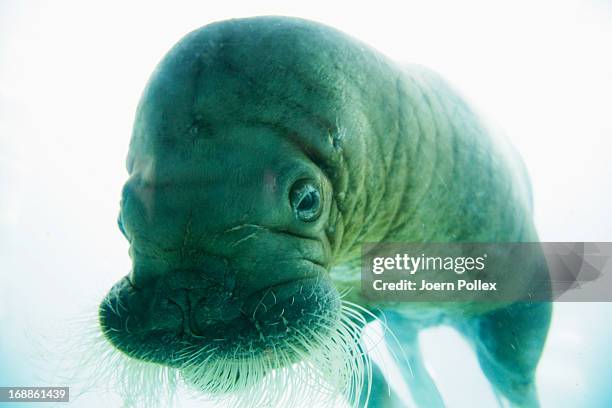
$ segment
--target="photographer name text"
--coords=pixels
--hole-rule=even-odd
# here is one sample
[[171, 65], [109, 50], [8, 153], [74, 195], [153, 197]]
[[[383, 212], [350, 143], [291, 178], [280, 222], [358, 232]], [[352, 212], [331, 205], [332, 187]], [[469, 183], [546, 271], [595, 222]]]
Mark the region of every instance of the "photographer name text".
[[424, 279], [418, 280], [411, 280], [404, 279], [394, 282], [386, 282], [382, 280], [374, 280], [372, 284], [373, 289], [377, 291], [497, 291], [497, 282], [486, 282], [481, 280], [469, 281], [460, 279], [456, 282], [432, 282]]

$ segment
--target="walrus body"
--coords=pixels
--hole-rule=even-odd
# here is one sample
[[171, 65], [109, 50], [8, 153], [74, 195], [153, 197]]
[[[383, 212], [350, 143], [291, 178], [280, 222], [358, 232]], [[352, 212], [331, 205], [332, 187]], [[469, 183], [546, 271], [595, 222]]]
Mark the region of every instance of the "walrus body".
[[[442, 405], [442, 398], [420, 364], [416, 335], [419, 328], [447, 322], [462, 331], [473, 344], [482, 367], [497, 392], [517, 406], [538, 405], [533, 378], [550, 320], [550, 304], [421, 303], [373, 304], [360, 295], [359, 255], [363, 242], [507, 242], [538, 241], [532, 219], [529, 186], [522, 164], [512, 147], [489, 131], [466, 103], [437, 76], [421, 66], [400, 67], [371, 48], [327, 26], [293, 18], [263, 17], [215, 23], [190, 33], [170, 51], [156, 69], [143, 94], [136, 118], [127, 164], [130, 176], [124, 187], [119, 224], [130, 245], [133, 268], [113, 289], [99, 310], [104, 335], [116, 347], [133, 358], [176, 368], [204, 392], [230, 393], [260, 380], [272, 369], [291, 366], [335, 336], [343, 310], [338, 290], [350, 289], [347, 299], [369, 310], [384, 310], [389, 324], [408, 356], [403, 368], [417, 402], [426, 406]], [[375, 372], [369, 406], [388, 406], [393, 402], [379, 370]], [[211, 380], [213, 374], [224, 377], [224, 384]], [[248, 362], [261, 361], [257, 373]], [[410, 378], [408, 364], [412, 364], [416, 377]]]

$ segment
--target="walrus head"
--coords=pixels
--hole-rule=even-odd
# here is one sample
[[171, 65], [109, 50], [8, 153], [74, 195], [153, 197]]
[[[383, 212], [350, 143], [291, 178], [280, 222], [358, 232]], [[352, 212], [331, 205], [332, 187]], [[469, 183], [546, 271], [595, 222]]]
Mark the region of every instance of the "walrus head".
[[[344, 145], [346, 133], [364, 131], [372, 124], [372, 112], [361, 112], [359, 102], [351, 98], [351, 92], [365, 96], [356, 78], [361, 57], [369, 51], [335, 30], [302, 20], [270, 17], [216, 23], [190, 33], [167, 54], [154, 72], [144, 92], [137, 111], [127, 164], [130, 177], [123, 188], [119, 227], [129, 242], [133, 270], [113, 287], [99, 308], [100, 325], [107, 340], [131, 358], [178, 369], [184, 379], [206, 393], [232, 393], [262, 381], [271, 372], [307, 360], [334, 360], [329, 354], [344, 352], [351, 358], [363, 358], [354, 340], [358, 333], [354, 315], [346, 317], [339, 294], [329, 276], [330, 267], [348, 255], [358, 234], [343, 222], [343, 209], [358, 207], [348, 196], [347, 172], [354, 171], [344, 162], [354, 147]], [[340, 361], [340, 366], [355, 369], [354, 362]], [[317, 367], [338, 374], [338, 367]], [[349, 51], [358, 57], [347, 58]]]

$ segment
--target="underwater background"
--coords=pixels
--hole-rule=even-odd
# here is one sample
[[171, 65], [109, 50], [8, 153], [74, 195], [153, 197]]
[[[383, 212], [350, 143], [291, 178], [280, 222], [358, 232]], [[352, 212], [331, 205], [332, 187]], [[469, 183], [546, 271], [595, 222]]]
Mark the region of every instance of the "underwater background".
[[[150, 2], [0, 1], [0, 386], [69, 385], [44, 383], [55, 356], [45, 355], [45, 349], [66, 334], [52, 328], [92, 312], [107, 289], [131, 268], [126, 243], [116, 225], [121, 187], [126, 176], [125, 161], [135, 107], [148, 76], [166, 51], [184, 34], [214, 20], [268, 14], [292, 15], [324, 22], [365, 41], [396, 60], [421, 64], [438, 71], [475, 104], [485, 117], [504, 129], [527, 163], [533, 184], [536, 221], [542, 241], [612, 241], [612, 120], [612, 2], [602, 0], [517, 2], [470, 1], [466, 2], [412, 1], [397, 3], [378, 0], [375, 5], [336, 2], [226, 1], [216, 5], [198, 1]], [[543, 407], [612, 407], [612, 303], [555, 303], [551, 329], [536, 378]], [[459, 335], [447, 327], [425, 330], [420, 337], [426, 363], [449, 407], [496, 407], [496, 400], [470, 348]], [[104, 407], [120, 405], [112, 391], [94, 390], [73, 401], [69, 406]], [[409, 406], [410, 397], [398, 380], [397, 385]], [[387, 359], [384, 348], [378, 349], [374, 358]], [[186, 400], [182, 406], [208, 406]], [[376, 338], [381, 328], [371, 327], [371, 337]], [[393, 377], [393, 364], [388, 360], [386, 367]]]

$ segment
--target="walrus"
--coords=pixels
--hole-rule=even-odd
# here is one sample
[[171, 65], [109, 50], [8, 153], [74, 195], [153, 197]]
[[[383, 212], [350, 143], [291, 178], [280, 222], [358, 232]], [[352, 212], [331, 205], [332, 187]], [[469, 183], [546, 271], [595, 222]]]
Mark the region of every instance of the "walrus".
[[417, 65], [399, 65], [364, 43], [330, 27], [298, 18], [260, 17], [215, 22], [189, 33], [170, 50], [153, 72], [138, 105], [127, 160], [128, 179], [122, 191], [118, 226], [130, 245], [131, 272], [115, 284], [99, 307], [99, 323], [105, 338], [123, 355], [148, 366], [131, 379], [152, 389], [180, 381], [205, 395], [224, 397], [235, 406], [291, 406], [283, 392], [289, 390], [299, 400], [319, 392], [331, 398], [340, 393], [354, 406], [388, 406], [400, 404], [389, 390], [380, 369], [370, 364], [359, 336], [365, 323], [381, 315], [396, 339], [390, 347], [405, 351], [406, 359], [397, 359], [418, 405], [443, 406], [443, 399], [420, 361], [416, 337], [420, 328], [448, 323], [464, 334], [474, 348], [483, 371], [499, 397], [516, 406], [538, 406], [534, 375], [545, 340], [551, 315], [550, 303], [373, 303], [361, 295], [359, 261], [363, 242], [531, 242], [539, 239], [533, 222], [530, 186], [525, 168], [518, 154], [503, 137], [490, 129], [462, 97], [436, 73]]

